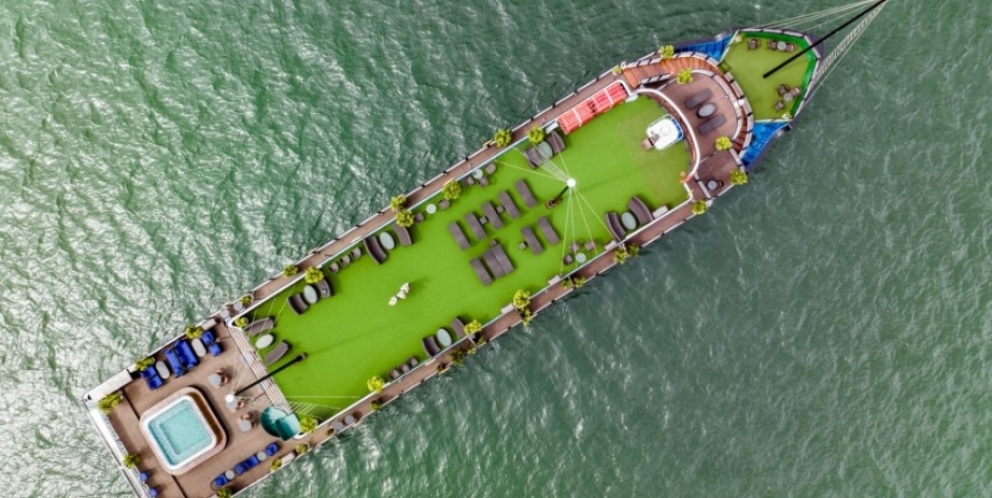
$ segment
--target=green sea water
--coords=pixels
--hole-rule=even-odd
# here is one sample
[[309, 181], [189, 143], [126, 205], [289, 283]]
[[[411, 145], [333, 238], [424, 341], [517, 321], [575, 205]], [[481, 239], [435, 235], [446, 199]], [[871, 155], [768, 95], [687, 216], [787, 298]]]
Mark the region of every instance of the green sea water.
[[[984, 2], [893, 0], [821, 89], [794, 131], [776, 145], [746, 186], [624, 266], [475, 355], [458, 371], [426, 384], [343, 437], [248, 493], [257, 497], [659, 497], [964, 497], [992, 495], [989, 341], [992, 337], [992, 186], [989, 171], [992, 12]], [[621, 60], [631, 60], [662, 44], [835, 6], [815, 1], [445, 1], [82, 1], [0, 0], [0, 318], [1, 488], [8, 497], [105, 497], [130, 493], [77, 401], [84, 392], [177, 333], [182, 326], [376, 211], [394, 194], [418, 185], [480, 145], [496, 127], [518, 123]]]

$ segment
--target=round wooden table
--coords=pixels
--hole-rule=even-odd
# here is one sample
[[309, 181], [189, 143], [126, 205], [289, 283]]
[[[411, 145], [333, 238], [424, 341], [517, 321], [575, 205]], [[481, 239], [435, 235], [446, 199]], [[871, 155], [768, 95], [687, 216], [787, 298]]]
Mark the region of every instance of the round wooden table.
[[623, 226], [629, 230], [631, 230], [635, 228], [637, 224], [636, 219], [632, 213], [628, 212], [624, 212], [621, 216], [621, 222]]

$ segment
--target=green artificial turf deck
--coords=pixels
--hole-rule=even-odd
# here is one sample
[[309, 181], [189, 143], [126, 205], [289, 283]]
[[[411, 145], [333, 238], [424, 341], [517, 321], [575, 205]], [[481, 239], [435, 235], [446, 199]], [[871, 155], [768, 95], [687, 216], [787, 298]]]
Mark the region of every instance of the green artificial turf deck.
[[[808, 46], [804, 39], [792, 36], [769, 33], [756, 33], [745, 36], [743, 41], [731, 45], [720, 65], [723, 69], [732, 73], [752, 106], [756, 120], [781, 119], [786, 110], [792, 114], [799, 103], [799, 98], [786, 105], [784, 112], [775, 109], [775, 104], [780, 98], [777, 91], [778, 85], [785, 84], [791, 87], [801, 86], [804, 90], [800, 98], [804, 98], [815, 64], [815, 55], [810, 52], [792, 62], [767, 79], [763, 79], [763, 74]], [[797, 44], [797, 52], [788, 53], [767, 49], [766, 44], [769, 39], [780, 40]], [[757, 38], [761, 46], [755, 50], [748, 50], [748, 41], [752, 38]]]
[[[377, 374], [388, 380], [387, 372], [411, 356], [426, 359], [420, 340], [446, 326], [457, 316], [467, 323], [474, 318], [484, 323], [498, 315], [518, 288], [537, 292], [554, 276], [576, 268], [562, 265], [563, 248], [572, 240], [595, 240], [600, 250], [611, 239], [602, 219], [607, 210], [623, 212], [632, 195], [637, 195], [653, 210], [664, 204], [671, 208], [688, 198], [680, 182], [680, 173], [688, 170], [690, 157], [683, 141], [663, 151], [643, 151], [639, 146], [648, 124], [666, 114], [651, 99], [643, 98], [622, 104], [565, 137], [567, 149], [552, 160], [578, 182], [578, 194], [569, 193], [560, 205], [549, 211], [542, 203], [560, 192], [564, 184], [546, 171], [530, 169], [520, 151], [530, 144], [519, 145], [496, 159], [497, 168], [488, 187], [463, 187], [461, 195], [448, 210], [437, 212], [411, 228], [414, 245], [395, 248], [381, 266], [367, 255], [332, 276], [325, 270], [336, 294], [317, 303], [299, 317], [286, 306], [286, 297], [302, 289], [302, 282], [265, 303], [254, 313], [254, 317], [275, 316], [276, 343], [285, 340], [294, 347], [272, 370], [304, 350], [309, 358], [274, 376], [275, 381], [290, 402], [310, 404], [308, 412], [324, 418], [367, 394], [366, 380]], [[507, 190], [522, 213], [516, 221], [503, 214], [504, 227], [496, 231], [486, 224], [487, 240], [476, 241], [462, 219], [469, 210], [481, 216], [481, 203], [496, 200], [498, 192]], [[493, 238], [502, 245], [516, 269], [485, 287], [467, 262], [488, 250]], [[520, 248], [522, 226], [534, 225], [541, 216], [548, 216], [562, 241], [550, 247], [535, 225], [534, 231], [545, 246], [541, 256]], [[525, 178], [540, 204], [528, 210], [512, 185]], [[447, 229], [452, 220], [459, 222], [473, 246], [462, 252]], [[391, 307], [387, 303], [405, 281], [413, 286], [408, 298]], [[424, 212], [425, 202], [412, 211]]]

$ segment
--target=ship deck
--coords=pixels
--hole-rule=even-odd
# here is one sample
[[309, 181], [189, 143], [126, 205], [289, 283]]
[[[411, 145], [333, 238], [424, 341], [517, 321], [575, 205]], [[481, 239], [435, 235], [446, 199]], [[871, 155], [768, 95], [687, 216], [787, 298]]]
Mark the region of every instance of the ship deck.
[[[427, 214], [425, 205], [440, 203], [439, 195], [412, 209], [425, 219], [411, 228], [414, 245], [396, 247], [380, 265], [366, 254], [336, 273], [325, 272], [336, 294], [315, 304], [299, 316], [286, 305], [288, 295], [301, 292], [304, 281], [284, 290], [254, 313], [255, 317], [275, 317], [277, 341], [288, 341], [295, 350], [308, 352], [308, 359], [276, 375], [278, 387], [294, 407], [325, 419], [346, 403], [368, 395], [367, 380], [376, 375], [388, 378], [386, 373], [410, 357], [427, 360], [420, 341], [459, 317], [466, 323], [474, 319], [484, 323], [498, 316], [518, 288], [535, 292], [547, 285], [548, 279], [571, 272], [578, 263], [564, 264], [564, 256], [594, 258], [611, 239], [602, 215], [610, 210], [622, 214], [633, 195], [641, 199], [653, 211], [663, 206], [672, 208], [688, 199], [680, 180], [691, 164], [684, 141], [664, 150], [644, 151], [641, 147], [648, 125], [667, 114], [653, 99], [643, 97], [616, 107], [563, 138], [567, 148], [539, 169], [530, 168], [522, 151], [532, 146], [526, 141], [494, 159], [495, 172], [486, 177], [490, 185], [465, 187], [449, 209]], [[464, 221], [466, 216], [484, 217], [481, 207], [486, 201], [498, 204], [498, 195], [506, 191], [520, 211], [520, 218], [512, 219], [505, 213], [499, 216], [502, 227], [494, 230], [492, 221], [486, 224], [483, 239], [477, 239]], [[514, 270], [484, 286], [468, 262], [491, 249], [497, 243], [506, 251]], [[543, 204], [565, 188], [564, 175], [576, 179], [578, 184], [555, 209], [547, 209]], [[521, 246], [524, 227], [532, 227], [544, 250], [538, 255]], [[529, 208], [513, 186], [521, 179], [528, 184], [539, 204]], [[473, 245], [461, 251], [448, 229], [451, 223], [458, 223]], [[551, 245], [536, 223], [546, 216], [561, 241]], [[388, 301], [406, 281], [412, 285], [409, 297], [390, 307]], [[572, 252], [568, 246], [575, 242], [582, 246], [594, 240], [597, 249]]]
[[[252, 402], [233, 411], [226, 407], [224, 395], [255, 381], [267, 372], [260, 362], [272, 347], [257, 351], [240, 328], [228, 328], [220, 311], [210, 317], [225, 353], [201, 358], [202, 364], [183, 377], [166, 380], [165, 387], [150, 391], [136, 375], [121, 388], [113, 378], [94, 392], [119, 389], [125, 400], [106, 417], [118, 440], [107, 443], [143, 457], [140, 468], [150, 472], [150, 482], [164, 498], [212, 496], [211, 480], [277, 439], [257, 426], [246, 433], [238, 430], [241, 415], [274, 405], [317, 417], [326, 425], [300, 440], [314, 446], [338, 435], [341, 419], [353, 416], [358, 424], [373, 410], [372, 401], [389, 402], [450, 366], [459, 343], [431, 359], [423, 351], [420, 342], [454, 320], [488, 322], [480, 335], [491, 341], [520, 323], [522, 318], [507, 306], [518, 288], [534, 292], [529, 308], [535, 314], [574, 291], [556, 283], [569, 273], [591, 279], [614, 267], [616, 245], [603, 217], [607, 212], [624, 213], [634, 195], [646, 204], [653, 220], [624, 234], [624, 244], [648, 245], [693, 217], [689, 200], [710, 200], [732, 189], [731, 174], [743, 166], [739, 155], [747, 149], [755, 119], [786, 121], [774, 107], [779, 84], [803, 88], [792, 109], [799, 110], [819, 60], [811, 54], [766, 81], [759, 75], [789, 55], [762, 47], [749, 51], [746, 39], [731, 46], [720, 64], [700, 54], [686, 53], [671, 59], [644, 58], [594, 80], [515, 128], [511, 148], [488, 145], [406, 195], [412, 211], [423, 218], [410, 229], [414, 245], [399, 246], [392, 213], [384, 209], [324, 246], [315, 249], [297, 263], [301, 271], [318, 266], [334, 288], [335, 296], [317, 302], [300, 316], [288, 309], [286, 298], [306, 285], [298, 278], [273, 277], [250, 292], [254, 302], [248, 317], [275, 317], [274, 343], [290, 343], [290, 352], [267, 368], [272, 372], [303, 351], [309, 356], [244, 394]], [[197, 388], [206, 396], [228, 437], [225, 450], [184, 474], [174, 477], [162, 471], [140, 429], [139, 418], [158, 402], [184, 387]], [[565, 150], [534, 170], [525, 159], [527, 130], [554, 122], [610, 86], [623, 84], [640, 96], [615, 106], [563, 137]], [[666, 115], [674, 116], [686, 132], [685, 140], [663, 150], [643, 149], [647, 126]], [[485, 286], [469, 263], [497, 246], [503, 249], [513, 270]], [[503, 226], [495, 229], [490, 220], [476, 237], [465, 216], [484, 217], [483, 203], [496, 201], [505, 191], [521, 216], [496, 215]], [[378, 265], [367, 251], [345, 268], [340, 258], [387, 229], [398, 243]], [[428, 205], [440, 206], [442, 186], [449, 181], [462, 181], [491, 164], [496, 170], [484, 174], [489, 186], [467, 185], [449, 208], [428, 213]], [[388, 380], [388, 372], [409, 357], [418, 357], [421, 366], [387, 384], [382, 392], [370, 398], [365, 381], [376, 374]], [[688, 101], [702, 92], [710, 92], [715, 115], [726, 116], [726, 122], [706, 132], [699, 131], [705, 121]], [[230, 488], [241, 491], [270, 473], [267, 462], [232, 480]], [[540, 255], [521, 245], [524, 227], [532, 227], [542, 249]], [[207, 377], [220, 369], [234, 378], [225, 388], [211, 388]], [[747, 32], [747, 37], [786, 39], [801, 46], [809, 41], [799, 36]], [[543, 205], [563, 192], [566, 177], [579, 182], [554, 209]], [[530, 208], [514, 185], [523, 179], [538, 202]], [[388, 302], [404, 282], [412, 285], [408, 298], [391, 307]], [[460, 250], [448, 227], [455, 222], [471, 244]], [[546, 216], [559, 241], [552, 243], [536, 224]], [[679, 70], [692, 70], [693, 81], [679, 85], [670, 80]], [[732, 150], [718, 151], [714, 143], [722, 135], [732, 139]], [[281, 443], [279, 457], [292, 451], [293, 441]], [[575, 263], [580, 252], [588, 262]], [[332, 262], [343, 267], [331, 273]], [[732, 69], [737, 81], [724, 73]]]

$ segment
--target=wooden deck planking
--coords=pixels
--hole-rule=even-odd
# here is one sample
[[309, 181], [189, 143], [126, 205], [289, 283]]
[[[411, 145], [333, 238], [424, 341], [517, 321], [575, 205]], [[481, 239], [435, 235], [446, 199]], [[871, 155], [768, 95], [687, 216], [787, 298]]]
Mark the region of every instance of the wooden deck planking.
[[[218, 337], [226, 351], [217, 357], [208, 355], [200, 358], [200, 364], [179, 378], [172, 376], [157, 390], [149, 390], [142, 379], [137, 379], [122, 389], [128, 404], [127, 411], [122, 403], [110, 416], [111, 422], [128, 451], [142, 455], [141, 469], [150, 471], [151, 485], [160, 485], [163, 498], [181, 498], [210, 497], [215, 493], [210, 486], [214, 478], [278, 439], [267, 434], [258, 424], [246, 434], [238, 428], [239, 416], [253, 410], [257, 413], [269, 404], [261, 388], [255, 387], [244, 396], [261, 395], [259, 399], [236, 412], [230, 412], [223, 397], [230, 392], [232, 385], [246, 385], [258, 379], [242, 360], [241, 352], [223, 327], [217, 327]], [[227, 445], [222, 452], [180, 476], [171, 476], [161, 466], [140, 429], [139, 419], [149, 408], [183, 387], [194, 387], [203, 394], [227, 435]], [[243, 475], [236, 477], [230, 487], [239, 489], [268, 473], [268, 460]], [[210, 387], [207, 376], [220, 369], [225, 369], [231, 378], [231, 382], [219, 388]], [[291, 443], [282, 443], [278, 456], [291, 451]], [[164, 359], [164, 354], [159, 354], [156, 359]]]

